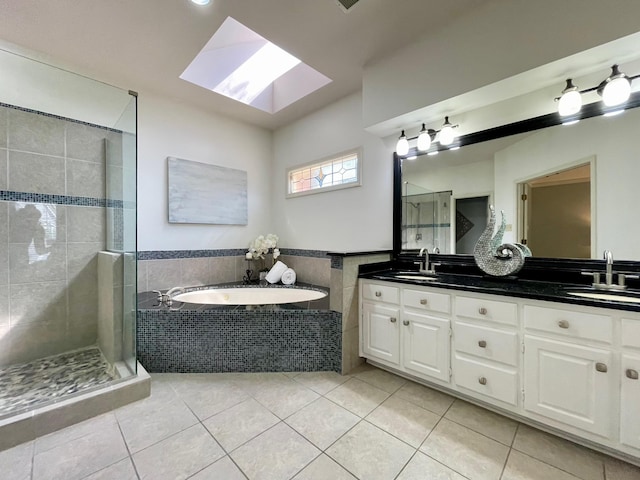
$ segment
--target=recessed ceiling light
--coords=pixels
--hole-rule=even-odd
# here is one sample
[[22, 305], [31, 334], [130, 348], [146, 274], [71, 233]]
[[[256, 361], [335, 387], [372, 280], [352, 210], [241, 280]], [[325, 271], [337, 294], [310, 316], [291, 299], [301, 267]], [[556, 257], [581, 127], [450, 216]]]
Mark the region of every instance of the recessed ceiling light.
[[204, 6], [204, 5], [208, 5], [210, 2], [210, 0], [191, 0], [194, 4]]

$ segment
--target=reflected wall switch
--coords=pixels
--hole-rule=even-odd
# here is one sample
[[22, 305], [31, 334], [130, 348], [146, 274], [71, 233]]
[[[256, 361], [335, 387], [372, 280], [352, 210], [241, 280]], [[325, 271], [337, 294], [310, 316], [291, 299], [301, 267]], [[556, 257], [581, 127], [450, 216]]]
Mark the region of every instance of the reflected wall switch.
[[505, 230], [507, 232], [511, 232], [512, 230], [512, 226], [513, 228], [512, 224], [507, 224]]

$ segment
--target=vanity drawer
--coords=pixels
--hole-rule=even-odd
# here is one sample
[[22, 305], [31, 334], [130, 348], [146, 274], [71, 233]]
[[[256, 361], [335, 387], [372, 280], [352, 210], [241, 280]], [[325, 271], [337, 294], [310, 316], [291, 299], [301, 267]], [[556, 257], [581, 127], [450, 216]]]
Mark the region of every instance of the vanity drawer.
[[518, 376], [516, 370], [489, 365], [482, 362], [462, 357], [456, 354], [454, 360], [453, 370], [455, 378], [456, 385], [504, 402], [512, 405], [517, 406], [518, 402]]
[[625, 347], [640, 348], [640, 319], [635, 320], [627, 318], [623, 318], [621, 325], [621, 332], [622, 346]]
[[537, 306], [524, 305], [524, 323], [525, 329], [541, 331], [574, 338], [608, 343], [612, 343], [613, 327], [613, 321], [611, 317], [606, 315], [564, 310]]
[[365, 282], [362, 286], [362, 294], [364, 299], [373, 301], [389, 303], [395, 304], [399, 304], [399, 288], [391, 286], [371, 283]]
[[518, 321], [517, 316], [517, 304], [508, 302], [489, 300], [481, 298], [457, 296], [455, 302], [455, 307], [456, 315], [464, 317], [513, 325], [517, 325]]
[[454, 343], [456, 351], [461, 352], [514, 366], [518, 365], [519, 346], [518, 335], [515, 331], [510, 331], [502, 330], [460, 322], [455, 322]]
[[405, 307], [434, 312], [449, 314], [451, 310], [451, 296], [447, 294], [438, 293], [427, 291], [407, 288], [403, 288], [403, 303]]

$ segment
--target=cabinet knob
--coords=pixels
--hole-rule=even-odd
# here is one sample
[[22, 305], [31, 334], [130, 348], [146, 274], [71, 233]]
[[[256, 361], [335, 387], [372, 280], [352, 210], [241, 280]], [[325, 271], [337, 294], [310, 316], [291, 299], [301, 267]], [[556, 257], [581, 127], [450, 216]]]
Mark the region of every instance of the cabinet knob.
[[478, 346], [481, 348], [486, 348], [487, 342], [483, 340], [481, 340], [478, 342]]
[[486, 315], [487, 313], [487, 309], [484, 307], [479, 308], [479, 311], [478, 311], [480, 315]]
[[596, 371], [600, 372], [605, 373], [608, 371], [607, 365], [599, 362], [595, 364], [595, 367]]
[[407, 326], [411, 323], [407, 320], [404, 320], [403, 323], [403, 325]]
[[487, 379], [484, 377], [480, 377], [478, 380], [478, 382], [482, 385], [486, 385], [487, 383]]
[[380, 291], [376, 291], [375, 294], [376, 297], [380, 297], [382, 296], [382, 292]]
[[567, 329], [569, 328], [569, 323], [568, 321], [563, 319], [563, 320], [558, 321], [558, 325], [560, 328]]
[[421, 305], [427, 305], [428, 302], [427, 299], [421, 299], [420, 302]]
[[390, 317], [390, 322], [392, 323], [396, 323], [397, 319], [394, 317]]
[[633, 380], [638, 380], [639, 376], [638, 371], [633, 369], [627, 369], [626, 372], [626, 377]]

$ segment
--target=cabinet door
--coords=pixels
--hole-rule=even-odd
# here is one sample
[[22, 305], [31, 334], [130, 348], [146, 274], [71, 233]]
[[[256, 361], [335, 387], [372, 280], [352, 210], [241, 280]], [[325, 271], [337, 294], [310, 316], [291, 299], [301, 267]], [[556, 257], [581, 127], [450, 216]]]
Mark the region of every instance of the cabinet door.
[[399, 334], [399, 309], [376, 304], [364, 303], [362, 310], [362, 344], [363, 352], [366, 357], [383, 360], [388, 363], [399, 364], [399, 351], [400, 347]]
[[612, 351], [560, 341], [525, 335], [524, 379], [525, 383], [525, 409], [574, 427], [609, 438], [611, 437], [611, 418], [614, 405], [612, 401], [614, 381], [616, 374], [612, 370]]
[[640, 373], [640, 357], [624, 354], [622, 358], [621, 408], [620, 423], [621, 427], [620, 434], [620, 441], [629, 446], [640, 449], [640, 414], [639, 410], [640, 402], [640, 380], [637, 375]]
[[403, 356], [403, 364], [406, 369], [411, 370], [425, 376], [449, 382], [450, 342], [449, 328], [450, 320], [404, 311], [402, 320]]

